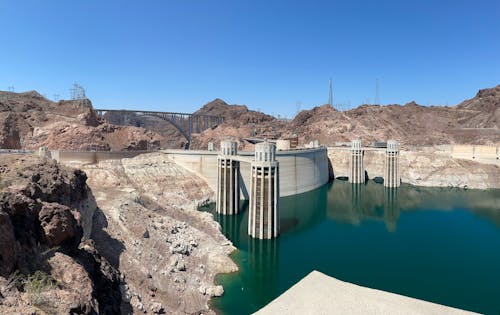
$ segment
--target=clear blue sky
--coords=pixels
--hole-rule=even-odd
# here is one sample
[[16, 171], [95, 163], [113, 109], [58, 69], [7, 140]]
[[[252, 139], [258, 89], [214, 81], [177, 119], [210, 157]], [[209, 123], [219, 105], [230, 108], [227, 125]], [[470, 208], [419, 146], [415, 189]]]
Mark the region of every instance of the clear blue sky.
[[288, 116], [295, 114], [299, 100], [303, 109], [326, 103], [328, 99], [328, 81], [331, 76], [334, 81], [334, 102], [356, 106], [363, 102], [373, 102], [375, 94], [375, 79], [379, 79], [381, 104], [404, 103], [414, 100], [421, 104], [455, 104], [474, 95], [478, 89], [500, 85], [500, 0], [379, 0], [367, 1], [218, 0], [138, 1], [69, 0], [0, 0], [0, 91], [14, 85], [15, 91], [36, 90], [50, 98], [57, 94], [62, 98], [69, 98], [69, 90], [74, 80], [81, 84], [96, 107], [143, 109], [191, 112], [218, 96], [230, 103], [247, 104], [250, 108]]

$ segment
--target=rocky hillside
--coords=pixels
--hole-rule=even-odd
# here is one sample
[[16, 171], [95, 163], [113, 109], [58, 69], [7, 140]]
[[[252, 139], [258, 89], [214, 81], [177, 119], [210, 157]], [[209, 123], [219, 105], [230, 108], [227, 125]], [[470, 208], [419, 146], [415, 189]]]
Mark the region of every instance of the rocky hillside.
[[210, 297], [223, 295], [223, 288], [214, 284], [216, 274], [235, 271], [237, 267], [228, 256], [235, 249], [220, 231], [220, 227], [207, 212], [197, 211], [198, 206], [214, 200], [214, 194], [205, 181], [177, 164], [161, 153], [151, 153], [119, 161], [104, 161], [94, 165], [86, 165], [82, 167], [89, 177], [89, 184], [96, 197], [97, 205], [102, 212], [95, 216], [94, 229], [92, 236], [97, 248], [114, 265], [119, 267], [127, 283], [127, 294], [134, 313], [201, 314], [214, 314], [208, 304]]
[[461, 127], [472, 128], [500, 128], [500, 85], [490, 89], [481, 89], [474, 98], [464, 101], [456, 107], [459, 110], [469, 111], [468, 115], [462, 120], [459, 123]]
[[[193, 135], [191, 149], [206, 149], [208, 142], [218, 143], [229, 138], [240, 142], [240, 149], [252, 149], [251, 145], [242, 139], [251, 137], [270, 138], [288, 137], [294, 134], [299, 135], [299, 144], [305, 144], [317, 139], [323, 144], [331, 145], [360, 137], [367, 145], [374, 141], [384, 141], [392, 137], [405, 145], [428, 145], [452, 143], [487, 144], [500, 142], [500, 85], [493, 88], [480, 90], [474, 98], [465, 101], [456, 106], [422, 106], [413, 102], [403, 105], [363, 105], [350, 110], [341, 112], [328, 105], [302, 111], [289, 123], [260, 112], [249, 110], [245, 105], [229, 105], [219, 98], [205, 105], [194, 114], [224, 116], [225, 122], [216, 128], [206, 130], [198, 135]], [[20, 93], [0, 92], [0, 148], [21, 148], [36, 149], [43, 145], [53, 149], [90, 150], [138, 150], [154, 148], [183, 148], [187, 141], [170, 123], [156, 117], [139, 117], [132, 114], [107, 113], [105, 118], [112, 124], [104, 123], [97, 118], [89, 100], [51, 102], [35, 92]]]
[[81, 171], [65, 168], [52, 161], [28, 157], [2, 155], [0, 169], [0, 314], [87, 314], [96, 313], [117, 314], [127, 307], [126, 303], [122, 303], [120, 288], [121, 282], [119, 274], [95, 249], [92, 241], [87, 239], [92, 229], [92, 218], [96, 210], [95, 201], [90, 190], [86, 184], [86, 175]]
[[214, 130], [207, 130], [196, 139], [195, 144], [204, 149], [208, 141], [218, 142], [228, 136], [237, 140], [241, 140], [254, 134], [259, 137], [275, 138], [297, 134], [301, 145], [318, 139], [322, 144], [333, 145], [337, 142], [344, 142], [360, 137], [367, 145], [374, 141], [384, 141], [391, 138], [399, 140], [403, 145], [429, 145], [453, 143], [488, 144], [500, 142], [500, 85], [494, 88], [480, 90], [475, 97], [456, 106], [422, 106], [413, 102], [403, 105], [363, 105], [347, 111], [338, 111], [331, 106], [325, 105], [302, 111], [289, 123], [277, 120], [269, 116], [251, 111], [240, 105], [229, 105], [218, 99], [204, 106], [199, 112], [221, 115], [229, 118], [226, 122]]
[[259, 112], [250, 110], [244, 105], [229, 105], [221, 99], [217, 99], [206, 104], [199, 110], [194, 113], [198, 114], [220, 116], [224, 117], [224, 123], [214, 129], [209, 129], [197, 136], [193, 137], [192, 146], [194, 148], [206, 149], [208, 142], [213, 142], [217, 144], [221, 141], [229, 138], [239, 142], [239, 146], [240, 150], [251, 149], [251, 145], [242, 139], [258, 136], [262, 137], [275, 138], [280, 137], [286, 130], [286, 123], [266, 114]]
[[131, 126], [117, 126], [106, 124], [99, 120], [89, 100], [60, 101], [56, 103], [48, 100], [36, 92], [17, 93], [0, 91], [0, 149], [37, 149], [41, 146], [46, 146], [50, 149], [83, 150], [142, 150], [159, 147], [161, 138], [158, 134], [145, 129]]

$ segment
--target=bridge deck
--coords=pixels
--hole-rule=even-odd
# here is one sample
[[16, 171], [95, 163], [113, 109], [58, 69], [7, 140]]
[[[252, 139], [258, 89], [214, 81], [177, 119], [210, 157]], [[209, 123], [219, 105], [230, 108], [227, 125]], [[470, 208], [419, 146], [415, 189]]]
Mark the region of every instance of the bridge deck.
[[200, 133], [207, 129], [215, 127], [224, 122], [224, 117], [220, 116], [206, 115], [172, 112], [149, 111], [141, 110], [130, 110], [108, 109], [95, 109], [95, 110], [99, 117], [104, 118], [107, 113], [116, 113], [124, 115], [131, 114], [138, 117], [147, 116], [156, 117], [164, 120], [172, 124], [187, 140], [187, 144], [188, 148], [190, 143], [192, 134], [196, 133]]

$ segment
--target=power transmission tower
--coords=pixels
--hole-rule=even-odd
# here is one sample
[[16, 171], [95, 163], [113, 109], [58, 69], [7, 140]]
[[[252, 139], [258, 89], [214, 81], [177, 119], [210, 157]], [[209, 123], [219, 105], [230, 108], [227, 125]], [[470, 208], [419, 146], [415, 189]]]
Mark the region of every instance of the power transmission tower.
[[379, 92], [379, 81], [377, 77], [376, 82], [376, 86], [375, 101], [375, 105], [380, 105]]
[[9, 92], [14, 92], [14, 86], [9, 86], [8, 89]]
[[331, 106], [333, 106], [333, 101], [332, 86], [332, 80], [330, 77], [329, 86], [329, 100], [328, 104]]
[[54, 101], [57, 101], [55, 102], [59, 101], [60, 95], [58, 94], [54, 94], [53, 97]]
[[76, 82], [74, 82], [73, 86], [70, 90], [71, 94], [71, 98], [72, 100], [76, 100], [85, 99], [86, 97], [85, 93], [85, 89], [80, 85]]

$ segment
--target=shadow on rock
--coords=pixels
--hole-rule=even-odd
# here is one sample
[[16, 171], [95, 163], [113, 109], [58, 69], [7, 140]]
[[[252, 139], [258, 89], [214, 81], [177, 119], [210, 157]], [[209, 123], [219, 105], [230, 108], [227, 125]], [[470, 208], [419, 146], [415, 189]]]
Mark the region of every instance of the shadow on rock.
[[119, 272], [117, 271], [119, 267], [119, 259], [126, 247], [118, 240], [111, 237], [105, 230], [108, 226], [108, 222], [104, 214], [101, 209], [96, 208], [93, 218], [92, 240], [88, 240], [82, 243], [81, 247], [81, 258], [89, 263], [84, 264], [93, 278], [95, 285], [94, 293], [99, 302], [100, 314], [132, 314], [133, 310], [129, 300], [123, 298], [120, 289], [120, 285], [124, 285], [121, 281]]

